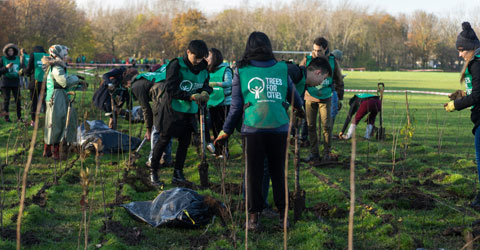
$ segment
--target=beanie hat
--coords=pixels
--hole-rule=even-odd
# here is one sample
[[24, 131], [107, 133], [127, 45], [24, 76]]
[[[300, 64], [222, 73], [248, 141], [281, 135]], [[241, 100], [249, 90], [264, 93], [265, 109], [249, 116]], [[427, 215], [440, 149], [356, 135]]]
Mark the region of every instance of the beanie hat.
[[463, 22], [462, 25], [462, 31], [457, 37], [456, 44], [456, 48], [459, 49], [469, 50], [473, 50], [480, 47], [480, 42], [477, 36], [471, 26], [469, 22]]

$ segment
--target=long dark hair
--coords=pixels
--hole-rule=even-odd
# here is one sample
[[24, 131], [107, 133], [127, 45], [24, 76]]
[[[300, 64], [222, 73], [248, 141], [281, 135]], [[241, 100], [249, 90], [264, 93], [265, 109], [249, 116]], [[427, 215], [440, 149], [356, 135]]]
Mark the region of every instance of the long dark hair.
[[262, 32], [254, 31], [250, 35], [247, 41], [245, 51], [241, 59], [238, 63], [239, 68], [247, 66], [249, 60], [258, 60], [263, 61], [270, 60], [275, 58], [273, 54], [272, 47], [270, 40], [266, 34]]
[[212, 58], [210, 63], [207, 67], [208, 71], [211, 73], [215, 72], [217, 68], [223, 61], [223, 56], [221, 52], [218, 49], [214, 48], [210, 48], [209, 52], [212, 53]]

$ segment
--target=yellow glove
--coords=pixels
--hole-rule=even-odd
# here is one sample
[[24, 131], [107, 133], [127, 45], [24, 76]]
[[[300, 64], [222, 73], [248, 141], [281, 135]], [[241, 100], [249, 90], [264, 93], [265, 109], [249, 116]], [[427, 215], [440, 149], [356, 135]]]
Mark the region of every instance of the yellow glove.
[[444, 105], [445, 110], [448, 112], [456, 111], [455, 110], [454, 101], [451, 101], [445, 104]]
[[214, 145], [218, 145], [222, 143], [226, 140], [228, 139], [229, 135], [227, 134], [222, 130], [217, 137], [214, 142]]

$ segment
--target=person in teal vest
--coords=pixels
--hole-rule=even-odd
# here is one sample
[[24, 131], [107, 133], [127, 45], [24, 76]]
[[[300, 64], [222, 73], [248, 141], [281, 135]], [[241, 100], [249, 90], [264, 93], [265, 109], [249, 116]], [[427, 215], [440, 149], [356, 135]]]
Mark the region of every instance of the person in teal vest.
[[214, 89], [207, 104], [209, 117], [211, 122], [206, 124], [206, 139], [208, 143], [207, 148], [208, 150], [218, 156], [222, 155], [224, 148], [220, 147], [215, 148], [210, 139], [210, 134], [209, 132], [210, 128], [209, 124], [211, 124], [211, 128], [213, 133], [214, 138], [216, 138], [222, 129], [226, 117], [228, 113], [231, 101], [232, 84], [233, 72], [227, 63], [223, 63], [223, 55], [217, 48], [210, 48], [209, 55], [206, 59], [208, 63], [208, 68], [210, 75], [210, 80], [209, 85]]
[[264, 159], [268, 159], [268, 167], [272, 183], [275, 204], [280, 213], [280, 222], [283, 226], [283, 221], [285, 209], [285, 191], [284, 172], [287, 136], [289, 125], [289, 119], [286, 108], [289, 100], [294, 96], [294, 109], [299, 115], [303, 114], [303, 102], [288, 74], [288, 68], [285, 62], [277, 61], [273, 55], [271, 43], [267, 35], [261, 32], [252, 32], [248, 39], [242, 60], [238, 62], [238, 67], [235, 71], [232, 84], [232, 98], [230, 110], [221, 132], [215, 141], [216, 146], [228, 139], [243, 118], [241, 131], [243, 139], [246, 164], [246, 201], [248, 205], [248, 230], [255, 230], [259, 228], [259, 216], [264, 207], [264, 200], [262, 196], [262, 181], [264, 174]]
[[[160, 136], [161, 125], [158, 122], [158, 110], [164, 87], [166, 76], [166, 65], [161, 66], [157, 64], [151, 68], [151, 72], [138, 74], [132, 84], [132, 92], [138, 101], [142, 109], [146, 127], [146, 132], [144, 137], [151, 142], [151, 150], [146, 164], [151, 170], [150, 177], [152, 184], [157, 184], [159, 178], [154, 176], [154, 172], [151, 168], [151, 164], [154, 147]], [[172, 139], [167, 147], [160, 160], [160, 167], [166, 167], [171, 166], [172, 162], [171, 155], [171, 151]], [[152, 107], [149, 103], [152, 102]]]
[[[377, 115], [381, 110], [381, 102], [379, 96], [366, 93], [360, 93], [362, 94], [357, 94], [352, 97], [349, 102], [350, 108], [342, 130], [338, 136], [342, 139], [350, 139], [358, 124], [362, 118], [368, 114], [367, 121], [366, 131], [364, 137], [366, 139], [370, 139], [373, 131], [375, 120]], [[346, 135], [344, 133], [354, 114], [355, 114], [355, 118], [351, 124]]]
[[[42, 67], [43, 65], [41, 59], [48, 55], [42, 46], [35, 46], [32, 53], [30, 55], [31, 60], [29, 60], [25, 73], [25, 74], [32, 79], [29, 81], [28, 88], [30, 92], [30, 99], [32, 102], [30, 113], [31, 113], [31, 117], [30, 126], [34, 126], [35, 116], [40, 91], [43, 85], [44, 71]], [[42, 100], [42, 106], [45, 106], [45, 102], [46, 101]]]
[[18, 121], [22, 121], [21, 112], [20, 89], [20, 80], [19, 71], [24, 68], [20, 60], [18, 47], [14, 43], [10, 43], [4, 46], [2, 59], [0, 63], [0, 88], [2, 92], [3, 100], [3, 110], [2, 114], [5, 118], [5, 122], [11, 122], [9, 115], [9, 110], [10, 98], [12, 94], [16, 104], [16, 112]]
[[[312, 55], [305, 58], [300, 65], [303, 66], [308, 66], [313, 58], [323, 56], [327, 56], [334, 74], [327, 78], [322, 84], [315, 87], [308, 87], [304, 97], [305, 103], [306, 116], [310, 149], [310, 154], [306, 160], [313, 164], [317, 164], [320, 160], [325, 161], [335, 160], [337, 157], [331, 153], [332, 124], [331, 109], [332, 102], [333, 90], [336, 89], [338, 95], [339, 103], [343, 100], [343, 79], [337, 63], [333, 55], [328, 54], [328, 41], [322, 37], [317, 37], [314, 41]], [[317, 136], [317, 113], [320, 117], [319, 132], [321, 131], [323, 138], [323, 157], [320, 159], [319, 152], [319, 136]]]
[[[456, 110], [459, 111], [467, 108], [471, 108], [471, 120], [474, 125], [472, 132], [474, 135], [474, 142], [476, 154], [477, 175], [480, 182], [480, 41], [471, 26], [467, 21], [462, 24], [462, 30], [457, 37], [456, 46], [460, 57], [464, 59], [465, 63], [461, 73], [461, 77], [460, 81], [465, 83], [466, 93], [455, 100], [449, 102], [444, 105], [446, 111], [451, 112]], [[470, 205], [476, 209], [480, 209], [480, 192], [479, 190], [474, 200]]]
[[[68, 54], [68, 47], [61, 45], [52, 45], [49, 49], [49, 57], [43, 57], [42, 62], [47, 68], [47, 75], [45, 101], [46, 101], [46, 111], [44, 133], [44, 156], [48, 157], [52, 155], [52, 150], [54, 159], [60, 159], [59, 150], [59, 144], [63, 136], [64, 136], [67, 116], [67, 111], [69, 104], [69, 97], [67, 93], [71, 91], [75, 91], [81, 82], [78, 77], [67, 72], [66, 58]], [[71, 108], [69, 122], [66, 133], [66, 143], [72, 143], [76, 141], [77, 123], [76, 113], [73, 105]]]
[[159, 183], [157, 171], [160, 166], [160, 159], [172, 137], [178, 138], [178, 144], [174, 169], [172, 183], [186, 182], [183, 171], [185, 161], [192, 134], [196, 128], [197, 120], [195, 115], [198, 111], [199, 104], [204, 106], [208, 101], [212, 88], [208, 86], [209, 80], [209, 76], [205, 59], [208, 55], [208, 48], [204, 41], [200, 40], [192, 40], [189, 44], [185, 55], [172, 60], [168, 65], [166, 71], [165, 89], [159, 105], [158, 115], [160, 130], [160, 137], [154, 148], [151, 163], [153, 173], [152, 178], [154, 182]]

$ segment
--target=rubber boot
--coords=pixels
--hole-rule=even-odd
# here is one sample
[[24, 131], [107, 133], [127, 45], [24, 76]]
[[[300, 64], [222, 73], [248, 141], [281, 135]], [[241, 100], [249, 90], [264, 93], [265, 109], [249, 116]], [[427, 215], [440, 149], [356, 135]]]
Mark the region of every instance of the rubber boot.
[[60, 158], [60, 145], [58, 144], [54, 144], [53, 147], [53, 159], [55, 160], [59, 160]]
[[50, 157], [52, 156], [51, 145], [44, 144], [43, 158], [44, 157]]
[[187, 182], [187, 181], [184, 176], [183, 171], [183, 169], [174, 169], [172, 180], [172, 183], [178, 183]]
[[351, 138], [353, 133], [354, 132], [356, 128], [356, 124], [351, 123], [349, 128], [347, 134], [343, 135], [342, 136], [343, 139], [347, 139], [346, 140]]
[[158, 171], [156, 169], [152, 169], [151, 167], [150, 172], [150, 180], [152, 185], [157, 186], [163, 186], [164, 184], [163, 182], [159, 180]]
[[373, 129], [373, 124], [367, 124], [366, 130], [364, 138], [366, 139], [370, 139]]

